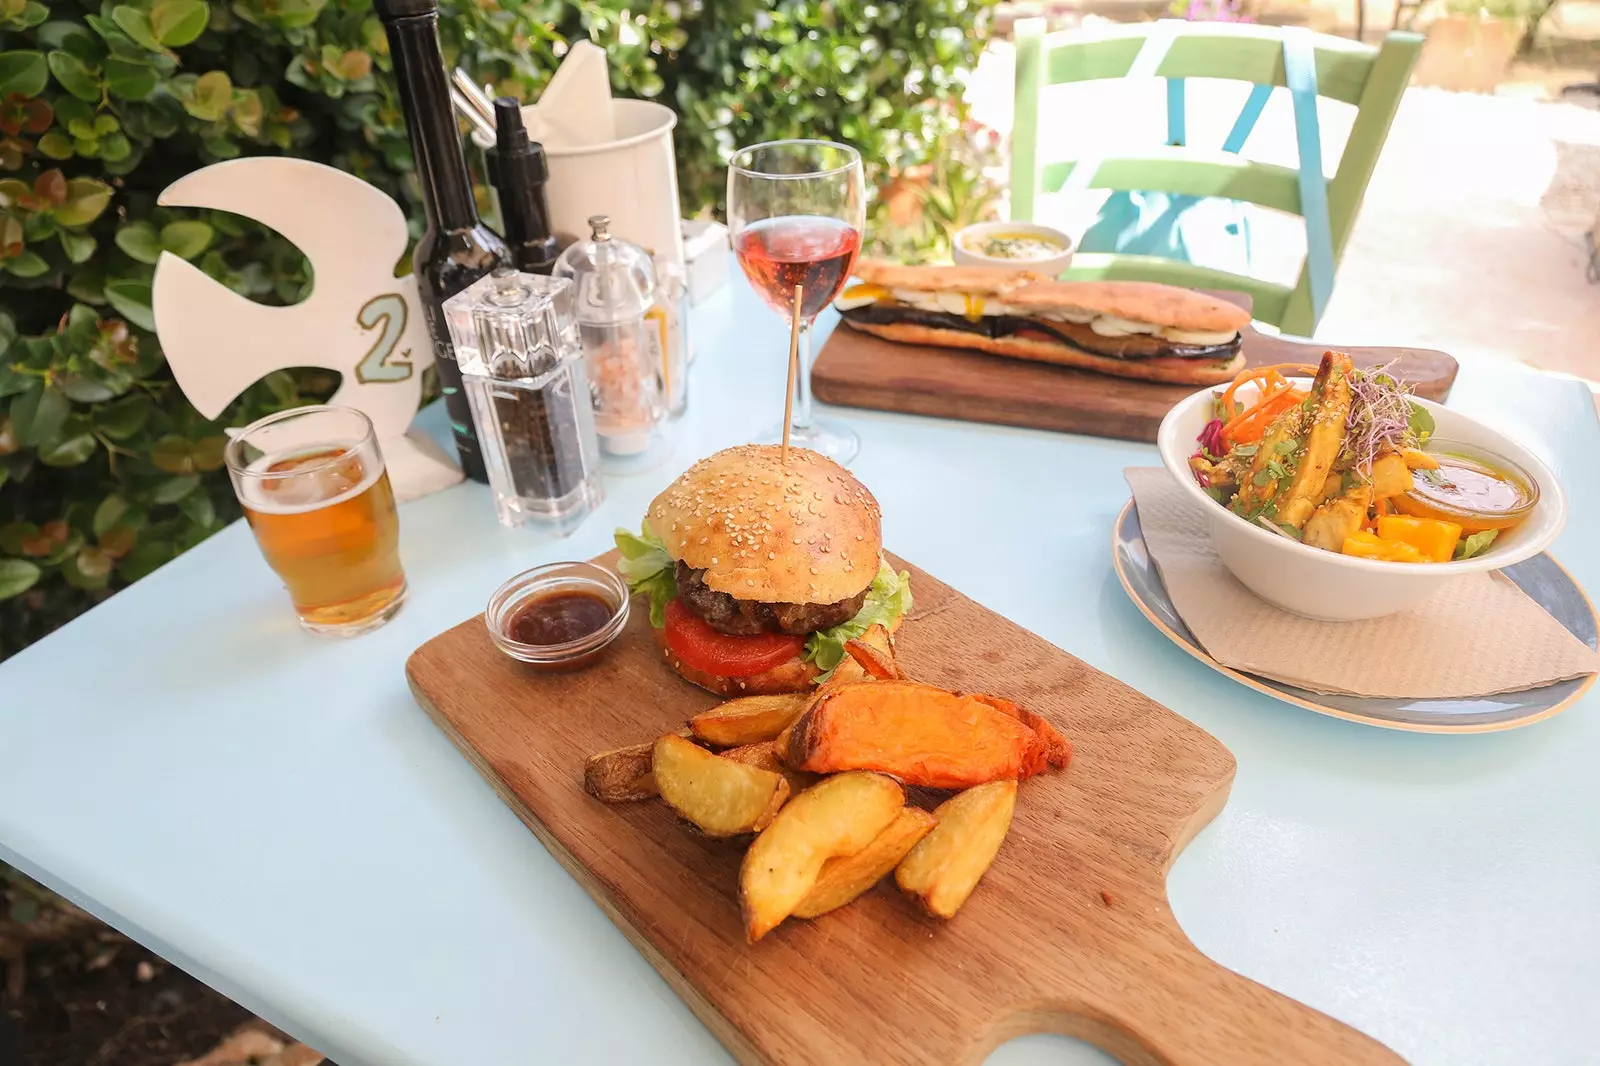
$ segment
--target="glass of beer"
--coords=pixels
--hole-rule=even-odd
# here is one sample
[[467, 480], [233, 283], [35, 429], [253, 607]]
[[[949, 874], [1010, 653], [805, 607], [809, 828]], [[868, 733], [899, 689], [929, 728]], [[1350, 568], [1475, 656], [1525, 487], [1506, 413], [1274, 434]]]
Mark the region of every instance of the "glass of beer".
[[304, 629], [326, 636], [355, 636], [382, 626], [399, 611], [408, 590], [398, 555], [398, 521], [394, 497], [370, 419], [359, 410], [327, 405], [303, 407], [268, 416], [248, 426], [228, 443], [225, 454], [235, 491], [266, 560], [283, 581]]

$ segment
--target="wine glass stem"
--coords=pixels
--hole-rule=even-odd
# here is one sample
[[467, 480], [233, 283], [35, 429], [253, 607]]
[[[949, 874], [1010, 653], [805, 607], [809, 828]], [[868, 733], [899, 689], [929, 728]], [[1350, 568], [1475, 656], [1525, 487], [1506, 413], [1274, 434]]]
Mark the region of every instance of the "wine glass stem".
[[795, 401], [791, 425], [792, 430], [802, 431], [810, 429], [812, 423], [811, 408], [812, 399], [810, 378], [811, 362], [811, 346], [810, 323], [802, 323], [798, 332], [798, 355], [796, 363]]

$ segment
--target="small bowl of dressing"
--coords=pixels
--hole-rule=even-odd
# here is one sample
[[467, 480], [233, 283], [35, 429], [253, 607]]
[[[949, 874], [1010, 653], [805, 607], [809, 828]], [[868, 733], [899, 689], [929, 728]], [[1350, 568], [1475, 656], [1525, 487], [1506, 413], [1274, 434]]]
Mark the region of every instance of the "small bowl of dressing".
[[965, 227], [956, 234], [952, 246], [952, 255], [957, 264], [998, 268], [1014, 271], [1026, 270], [1053, 277], [1067, 269], [1073, 257], [1073, 240], [1060, 230], [1034, 223], [1008, 222], [984, 222]]
[[1428, 441], [1425, 451], [1440, 463], [1437, 470], [1413, 470], [1413, 490], [1393, 499], [1394, 507], [1411, 516], [1446, 520], [1461, 525], [1464, 534], [1508, 529], [1521, 523], [1537, 506], [1541, 495], [1538, 482], [1517, 464], [1501, 455], [1463, 442], [1436, 438]]
[[484, 619], [494, 644], [508, 656], [546, 670], [577, 670], [594, 663], [622, 630], [629, 616], [629, 593], [623, 580], [609, 569], [585, 562], [557, 562], [521, 572], [503, 584], [490, 599]]

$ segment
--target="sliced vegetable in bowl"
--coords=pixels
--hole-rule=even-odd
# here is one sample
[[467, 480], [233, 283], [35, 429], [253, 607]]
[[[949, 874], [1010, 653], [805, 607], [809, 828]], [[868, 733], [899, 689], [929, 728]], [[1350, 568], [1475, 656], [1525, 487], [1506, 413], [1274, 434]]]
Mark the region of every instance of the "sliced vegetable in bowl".
[[[1314, 548], [1382, 562], [1437, 563], [1474, 557], [1491, 547], [1495, 530], [1511, 527], [1537, 503], [1537, 482], [1505, 472], [1510, 463], [1437, 454], [1429, 445], [1436, 426], [1432, 413], [1384, 368], [1357, 369], [1343, 353], [1327, 352], [1318, 366], [1284, 365], [1246, 370], [1213, 400], [1212, 417], [1198, 435], [1188, 466], [1196, 482], [1216, 501], [1241, 518]], [[1316, 371], [1308, 387], [1285, 375]], [[1482, 510], [1491, 505], [1499, 509], [1487, 517]], [[1513, 505], [1524, 505], [1513, 518]]]

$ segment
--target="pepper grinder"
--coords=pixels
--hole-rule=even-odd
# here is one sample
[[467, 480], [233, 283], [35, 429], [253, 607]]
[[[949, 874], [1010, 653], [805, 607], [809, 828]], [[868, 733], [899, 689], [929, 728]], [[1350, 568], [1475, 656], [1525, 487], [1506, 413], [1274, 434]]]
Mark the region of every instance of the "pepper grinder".
[[499, 520], [507, 526], [533, 525], [564, 536], [572, 532], [601, 502], [600, 457], [586, 363], [575, 325], [571, 282], [503, 268], [445, 301], [444, 310], [485, 462]]

